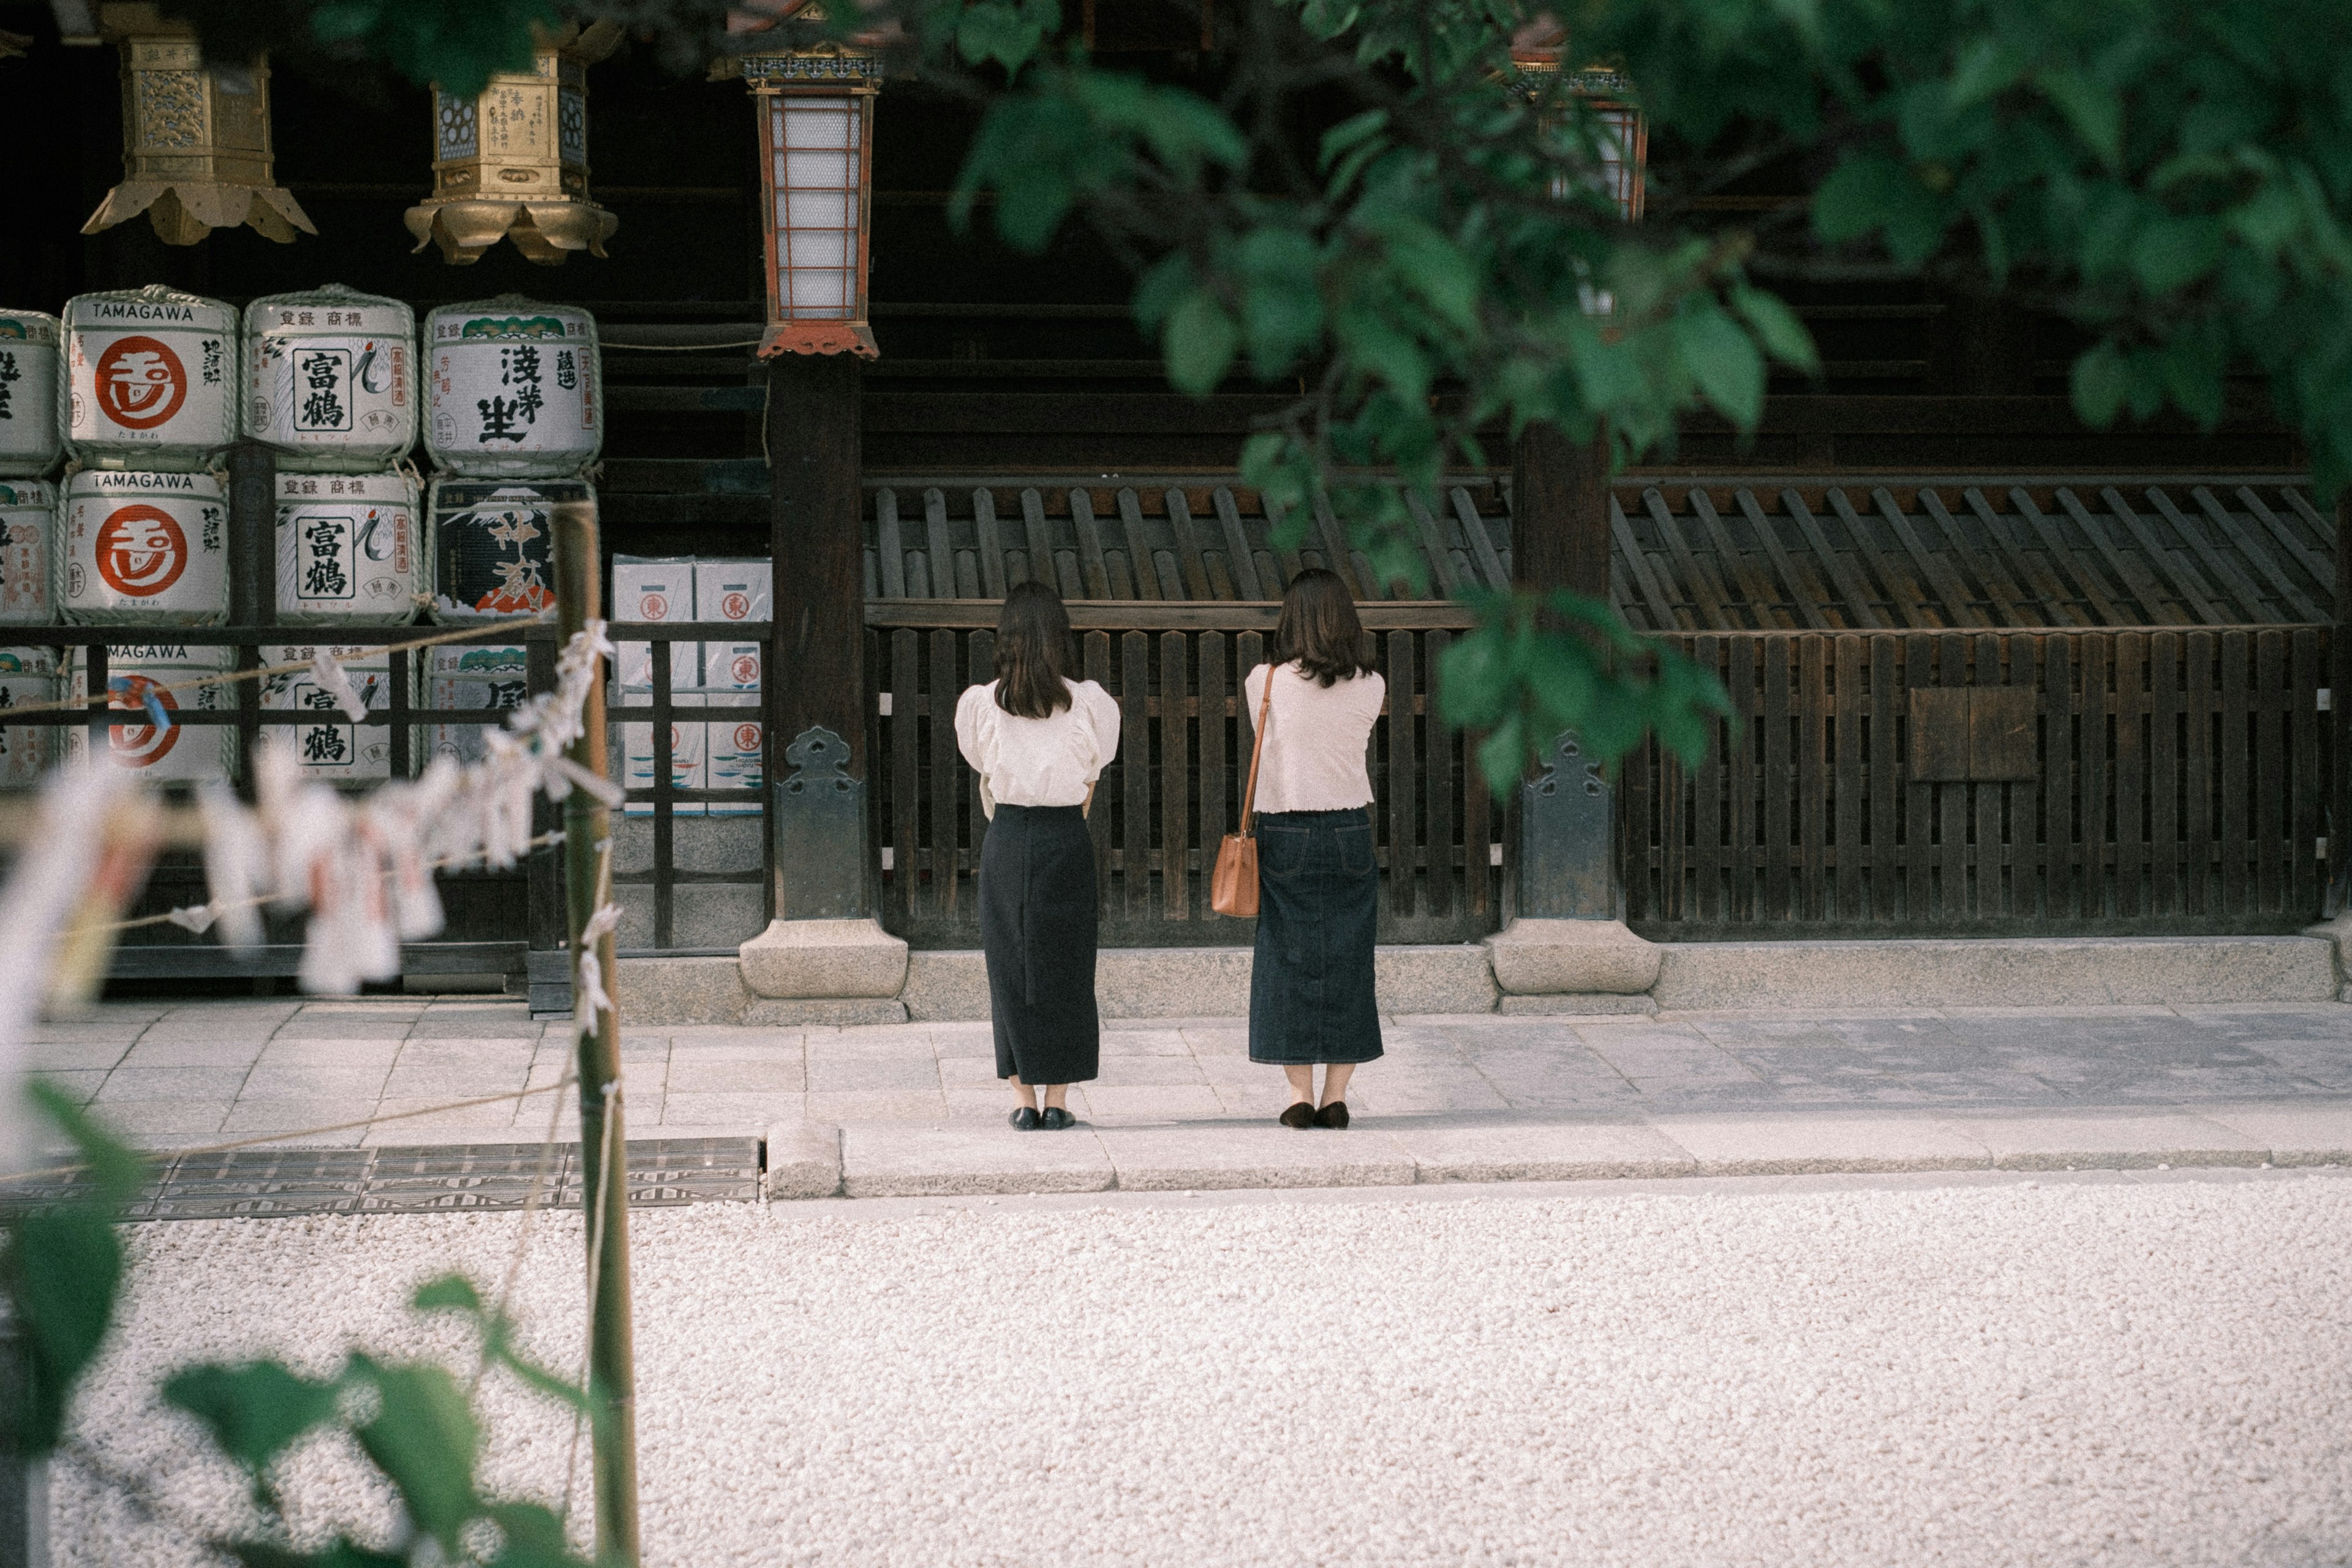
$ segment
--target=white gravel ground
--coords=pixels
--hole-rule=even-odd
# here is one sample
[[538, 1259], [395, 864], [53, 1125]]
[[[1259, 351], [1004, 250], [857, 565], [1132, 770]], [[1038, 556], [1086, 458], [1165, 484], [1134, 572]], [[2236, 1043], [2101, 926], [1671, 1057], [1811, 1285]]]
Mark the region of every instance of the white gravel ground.
[[[725, 1564], [2297, 1564], [2352, 1563], [2352, 1181], [2282, 1179], [1536, 1198], [1504, 1191], [1464, 1200], [908, 1207], [719, 1205], [637, 1215], [635, 1264], [647, 1563], [655, 1568]], [[234, 1477], [205, 1467], [148, 1393], [162, 1370], [196, 1356], [283, 1352], [324, 1367], [352, 1342], [414, 1351], [461, 1348], [398, 1309], [409, 1285], [454, 1263], [495, 1280], [517, 1234], [512, 1215], [177, 1223], [141, 1226], [131, 1326], [81, 1403], [81, 1431], [193, 1515], [226, 1521], [239, 1504]], [[196, 1561], [68, 1473], [57, 1482], [60, 1567]], [[544, 1352], [577, 1353], [580, 1238], [575, 1220], [541, 1218], [520, 1303]], [[491, 1475], [517, 1493], [559, 1493], [566, 1425], [494, 1383]], [[314, 1445], [290, 1482], [337, 1518], [383, 1520], [342, 1458]]]

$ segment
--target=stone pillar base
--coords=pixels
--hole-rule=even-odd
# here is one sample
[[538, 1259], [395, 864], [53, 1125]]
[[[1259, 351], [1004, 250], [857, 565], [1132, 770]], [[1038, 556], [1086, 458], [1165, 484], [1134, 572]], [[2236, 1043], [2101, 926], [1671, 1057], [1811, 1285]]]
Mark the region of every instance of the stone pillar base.
[[1664, 955], [1659, 945], [1635, 936], [1621, 920], [1518, 919], [1486, 942], [1496, 984], [1506, 996], [1599, 994], [1626, 995], [1646, 993], [1656, 982]]
[[738, 949], [743, 984], [756, 997], [797, 999], [897, 998], [904, 988], [908, 966], [908, 944], [885, 931], [876, 919], [778, 920]]

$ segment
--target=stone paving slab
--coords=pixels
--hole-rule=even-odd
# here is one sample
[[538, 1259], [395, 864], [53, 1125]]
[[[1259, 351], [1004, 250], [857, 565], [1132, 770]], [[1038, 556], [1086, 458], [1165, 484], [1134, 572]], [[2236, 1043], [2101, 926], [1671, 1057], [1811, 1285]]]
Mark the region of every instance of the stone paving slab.
[[1319, 1129], [1303, 1130], [1260, 1123], [1198, 1124], [1184, 1128], [1103, 1128], [1097, 1133], [1122, 1190], [1201, 1190], [1237, 1188], [1338, 1187], [1411, 1184], [1416, 1176], [1413, 1159], [1395, 1138], [1381, 1131], [1360, 1128], [1340, 1134]]
[[1413, 1161], [1417, 1183], [1551, 1181], [1639, 1178], [1693, 1174], [1697, 1169], [1694, 1156], [1657, 1129], [1641, 1121], [1595, 1119], [1563, 1122], [1490, 1121], [1464, 1124], [1429, 1119], [1393, 1129], [1391, 1136]]
[[1869, 1173], [1985, 1168], [1993, 1163], [1988, 1145], [1949, 1123], [1926, 1114], [1875, 1112], [1752, 1112], [1742, 1114], [1675, 1114], [1655, 1118], [1651, 1126], [1694, 1159], [1697, 1173], [1707, 1175], [1770, 1175], [1845, 1172]]
[[843, 1190], [848, 1197], [874, 1197], [1102, 1191], [1113, 1185], [1113, 1166], [1095, 1131], [1082, 1127], [1050, 1132], [1018, 1133], [1007, 1126], [850, 1123], [842, 1127], [841, 1167]]
[[2318, 1166], [2352, 1164], [2352, 1100], [2200, 1107], [2201, 1117], [2255, 1141], [2268, 1149], [2270, 1163], [2279, 1166]]
[[2270, 1150], [2262, 1141], [2210, 1119], [2183, 1110], [2088, 1110], [2060, 1112], [1957, 1111], [1948, 1113], [1948, 1122], [1989, 1149], [1994, 1167], [2006, 1170], [2116, 1169], [2197, 1166], [2259, 1165], [2270, 1162]]

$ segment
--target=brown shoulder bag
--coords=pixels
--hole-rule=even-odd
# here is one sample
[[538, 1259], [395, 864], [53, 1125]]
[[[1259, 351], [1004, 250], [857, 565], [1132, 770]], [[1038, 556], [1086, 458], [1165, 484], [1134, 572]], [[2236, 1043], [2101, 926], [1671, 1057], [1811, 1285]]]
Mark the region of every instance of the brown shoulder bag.
[[1223, 835], [1213, 869], [1210, 893], [1211, 908], [1218, 914], [1238, 918], [1253, 918], [1259, 912], [1260, 892], [1258, 847], [1255, 838], [1255, 788], [1265, 737], [1275, 669], [1269, 664], [1241, 812], [1241, 831]]

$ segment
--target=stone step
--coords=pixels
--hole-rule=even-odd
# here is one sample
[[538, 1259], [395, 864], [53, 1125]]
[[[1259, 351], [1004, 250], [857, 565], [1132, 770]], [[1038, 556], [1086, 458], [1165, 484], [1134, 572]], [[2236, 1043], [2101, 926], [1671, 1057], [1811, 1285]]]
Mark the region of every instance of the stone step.
[[[1374, 952], [1379, 1005], [1385, 1014], [1617, 1014], [1750, 1007], [2018, 1006], [2315, 1002], [2336, 1000], [2340, 981], [2335, 941], [2320, 935], [1871, 940], [1640, 943], [1655, 956], [1655, 982], [1645, 991], [1620, 994], [1605, 984], [1566, 990], [1517, 978], [1590, 964], [1584, 949], [1549, 966], [1524, 942], [1439, 946], [1382, 946]], [[906, 977], [896, 995], [761, 997], [747, 986], [737, 957], [624, 958], [618, 985], [623, 1016], [633, 1025], [841, 1025], [987, 1019], [989, 1005], [984, 956], [977, 951], [901, 951]], [[1106, 1019], [1234, 1016], [1245, 1015], [1253, 953], [1245, 947], [1104, 949], [1097, 963], [1097, 996]]]
[[985, 1123], [790, 1123], [769, 1131], [770, 1198], [938, 1196], [1095, 1192], [1346, 1187], [1452, 1183], [1985, 1170], [2039, 1171], [2337, 1165], [2352, 1163], [2352, 1100], [2301, 1100], [2179, 1109], [2166, 1106], [1942, 1111], [1818, 1110], [1534, 1119], [1484, 1117], [1378, 1118], [1340, 1132], [1228, 1120], [1076, 1127], [1060, 1132], [1022, 1131]]

